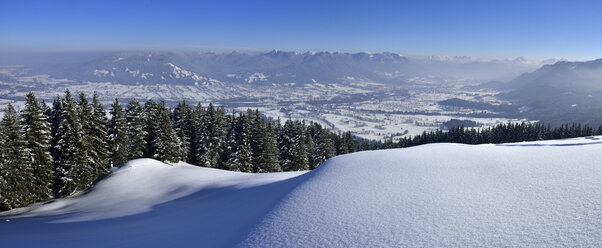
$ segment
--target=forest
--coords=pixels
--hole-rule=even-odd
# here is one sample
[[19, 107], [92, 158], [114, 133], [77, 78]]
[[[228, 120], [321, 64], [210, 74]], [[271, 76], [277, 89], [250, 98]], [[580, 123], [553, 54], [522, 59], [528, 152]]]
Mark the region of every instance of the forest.
[[110, 119], [95, 93], [90, 103], [82, 92], [76, 101], [67, 89], [62, 97], [57, 96], [50, 106], [37, 100], [32, 92], [27, 95], [24, 108], [18, 112], [12, 105], [8, 106], [0, 126], [0, 141], [4, 144], [0, 149], [0, 210], [6, 210], [54, 198], [69, 196], [86, 191], [98, 180], [105, 176], [112, 168], [135, 158], [151, 158], [170, 163], [182, 161], [195, 165], [237, 171], [258, 173], [303, 170], [311, 170], [329, 158], [337, 155], [357, 151], [352, 139], [351, 133], [335, 134], [317, 123], [287, 120], [282, 124], [280, 120], [269, 120], [263, 117], [259, 111], [250, 109], [245, 113], [227, 113], [223, 107], [215, 107], [212, 103], [205, 107], [198, 103], [195, 108], [182, 101], [172, 111], [163, 101], [159, 102], [149, 99], [143, 105], [136, 99], [131, 99], [124, 108], [116, 98], [109, 109]]

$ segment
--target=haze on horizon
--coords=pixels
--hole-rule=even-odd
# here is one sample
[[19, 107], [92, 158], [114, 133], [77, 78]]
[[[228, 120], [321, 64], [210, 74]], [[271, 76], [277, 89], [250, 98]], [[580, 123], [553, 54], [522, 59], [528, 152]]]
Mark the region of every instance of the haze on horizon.
[[489, 58], [507, 58], [524, 57], [532, 59], [547, 59], [590, 60], [602, 57], [602, 34], [594, 27], [602, 22], [602, 3], [594, 1], [420, 1], [377, 1], [373, 2], [351, 1], [221, 1], [217, 2], [176, 0], [178, 1], [2, 1], [0, 5], [0, 52], [11, 52], [130, 50], [266, 51], [274, 49], [287, 51], [394, 52], [412, 56], [444, 55]]

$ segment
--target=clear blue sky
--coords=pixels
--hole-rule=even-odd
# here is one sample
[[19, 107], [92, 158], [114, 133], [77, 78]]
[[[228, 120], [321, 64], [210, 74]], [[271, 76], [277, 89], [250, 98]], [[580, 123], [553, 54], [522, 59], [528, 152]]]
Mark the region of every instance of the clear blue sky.
[[321, 50], [351, 52], [364, 51], [388, 51], [414, 55], [462, 55], [493, 58], [506, 57], [589, 59], [602, 57], [602, 3], [598, 1], [486, 1], [324, 1], [223, 1], [128, 1], [124, 0], [116, 1], [54, 1], [2, 0], [0, 4], [0, 51], [89, 50], [137, 50], [160, 49], [205, 50], [269, 50], [273, 49], [307, 51]]

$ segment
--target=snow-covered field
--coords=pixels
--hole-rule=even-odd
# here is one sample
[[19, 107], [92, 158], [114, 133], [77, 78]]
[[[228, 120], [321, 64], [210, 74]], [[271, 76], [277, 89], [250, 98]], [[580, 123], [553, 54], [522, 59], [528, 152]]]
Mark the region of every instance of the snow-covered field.
[[19, 210], [0, 217], [0, 243], [5, 247], [231, 247], [235, 246], [252, 247], [602, 247], [602, 136], [575, 139], [493, 145], [431, 144], [412, 148], [363, 152], [336, 157], [310, 172], [251, 174], [222, 171], [180, 164], [171, 166], [147, 159], [133, 161], [115, 171], [89, 192], [81, 196]]

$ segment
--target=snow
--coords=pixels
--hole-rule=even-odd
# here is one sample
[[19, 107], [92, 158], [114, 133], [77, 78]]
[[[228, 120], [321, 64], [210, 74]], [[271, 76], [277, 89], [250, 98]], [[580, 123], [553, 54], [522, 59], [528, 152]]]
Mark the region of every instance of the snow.
[[18, 244], [22, 246], [86, 247], [138, 247], [142, 246], [173, 247], [477, 247], [601, 247], [602, 240], [602, 136], [584, 138], [492, 145], [431, 144], [412, 148], [362, 152], [335, 157], [313, 171], [265, 174], [254, 174], [223, 171], [180, 164], [171, 166], [149, 159], [135, 160], [116, 170], [88, 193], [81, 196], [20, 210], [21, 214], [0, 217], [0, 239], [3, 245]]
[[251, 83], [261, 81], [267, 81], [268, 76], [264, 75], [265, 74], [258, 72], [256, 72], [254, 73], [248, 77], [247, 77], [246, 81], [247, 83]]

